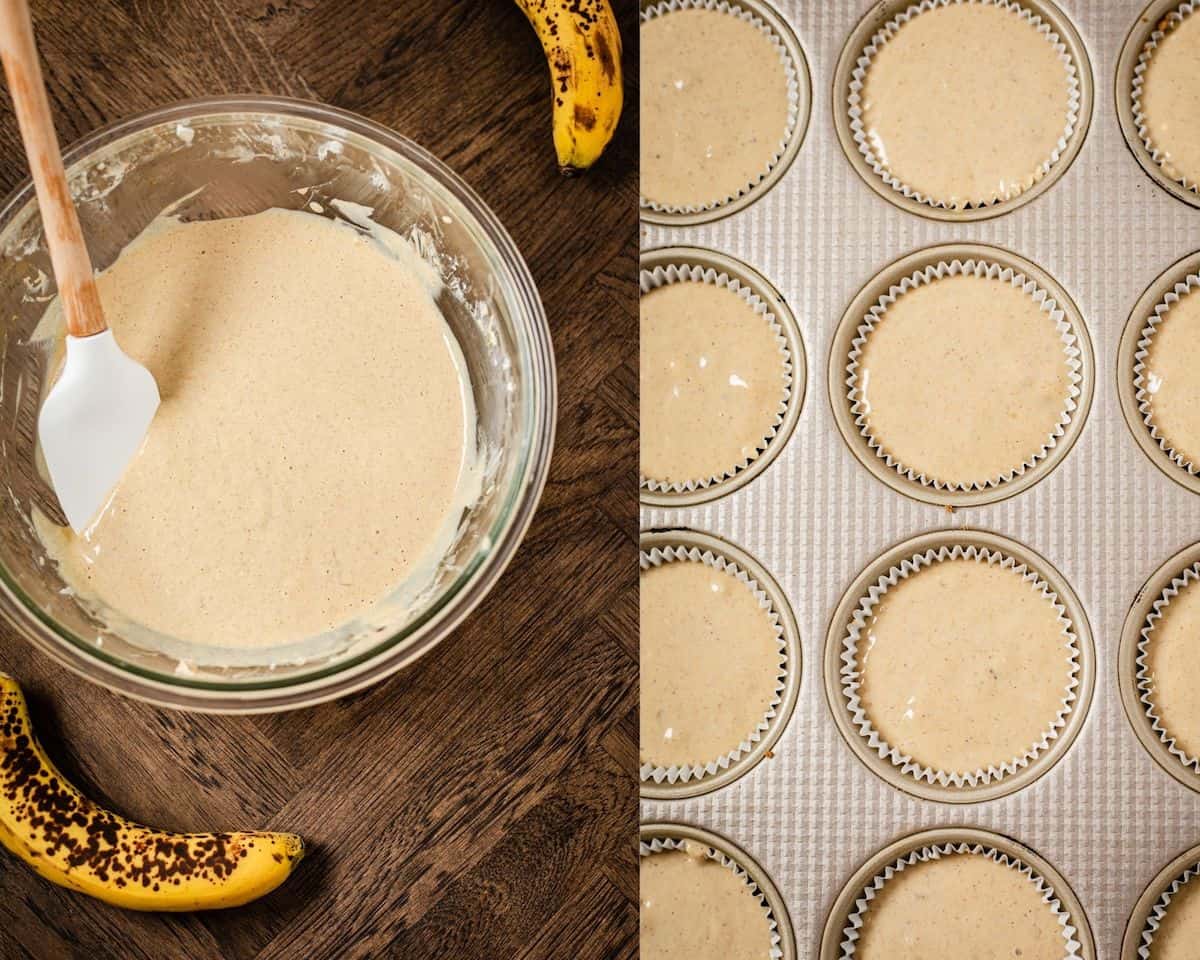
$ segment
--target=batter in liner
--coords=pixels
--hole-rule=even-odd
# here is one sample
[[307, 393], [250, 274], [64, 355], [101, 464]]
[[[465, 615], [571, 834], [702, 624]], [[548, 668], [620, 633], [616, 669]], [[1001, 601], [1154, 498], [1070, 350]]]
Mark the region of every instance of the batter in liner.
[[758, 727], [776, 695], [782, 660], [777, 630], [749, 586], [726, 571], [699, 561], [678, 560], [647, 568], [640, 576], [640, 755], [642, 764], [702, 766], [736, 749]]
[[474, 405], [461, 351], [433, 298], [440, 284], [433, 271], [395, 234], [367, 235], [356, 228], [303, 212], [271, 210], [253, 216], [200, 222], [157, 221], [97, 279], [109, 323], [124, 349], [154, 373], [163, 400], [145, 441], [102, 513], [83, 537], [42, 522], [41, 533], [64, 578], [81, 596], [130, 621], [194, 644], [232, 648], [265, 647], [306, 639], [362, 615], [419, 568], [440, 560], [463, 507], [474, 465]]
[[1196, 954], [1196, 945], [1200, 937], [1200, 883], [1195, 883], [1193, 878], [1183, 884], [1177, 892], [1172, 896], [1150, 946], [1149, 960], [1192, 960]]
[[956, 2], [919, 13], [900, 26], [871, 59], [861, 93], [863, 125], [868, 147], [881, 165], [908, 188], [953, 209], [1014, 197], [1041, 179], [1069, 120], [1069, 89], [1067, 66], [1046, 35], [1013, 9], [989, 2]]
[[1070, 370], [1062, 336], [1050, 314], [1028, 294], [1004, 280], [959, 273], [908, 290], [887, 307], [862, 346], [858, 366], [859, 412], [865, 414], [868, 435], [905, 468], [934, 481], [966, 487], [997, 481], [1043, 452], [1066, 413], [1070, 387]]
[[1193, 287], [1165, 312], [1150, 339], [1142, 375], [1148, 398], [1150, 422], [1156, 429], [1160, 440], [1184, 460], [1200, 468], [1200, 293]]
[[785, 406], [785, 353], [780, 339], [766, 319], [730, 288], [696, 281], [679, 281], [654, 289], [640, 298], [641, 476], [665, 483], [705, 480], [730, 473], [759, 454]]
[[1071, 676], [1072, 650], [1055, 606], [1035, 584], [1001, 564], [965, 558], [935, 561], [888, 588], [876, 604], [858, 643], [857, 661], [861, 675], [860, 701], [881, 739], [927, 768], [945, 772], [972, 773], [1021, 758], [1045, 738], [1064, 709]]
[[925, 960], [954, 957], [976, 960], [1064, 960], [1067, 943], [1057, 917], [1032, 878], [983, 854], [959, 853], [909, 864], [885, 882], [863, 915], [864, 923], [855, 956], [860, 960]]
[[1187, 582], [1163, 609], [1163, 616], [1156, 620], [1147, 638], [1145, 665], [1150, 684], [1149, 697], [1161, 724], [1175, 741], [1177, 747], [1190, 757], [1200, 756], [1200, 625], [1200, 581], [1190, 577]]
[[654, 16], [643, 22], [640, 29], [642, 75], [641, 96], [641, 197], [666, 206], [702, 206], [733, 198], [767, 173], [787, 134], [788, 82], [780, 51], [762, 29], [735, 15], [714, 10], [688, 8]]
[[1200, 18], [1193, 13], [1186, 16], [1159, 41], [1146, 66], [1141, 95], [1142, 111], [1151, 145], [1160, 152], [1159, 162], [1167, 176], [1190, 185], [1193, 190], [1200, 190], [1200, 48]]
[[723, 864], [708, 857], [702, 847], [689, 842], [684, 850], [665, 851], [640, 857], [640, 956], [645, 960], [769, 960], [771, 939], [767, 913], [746, 882]]

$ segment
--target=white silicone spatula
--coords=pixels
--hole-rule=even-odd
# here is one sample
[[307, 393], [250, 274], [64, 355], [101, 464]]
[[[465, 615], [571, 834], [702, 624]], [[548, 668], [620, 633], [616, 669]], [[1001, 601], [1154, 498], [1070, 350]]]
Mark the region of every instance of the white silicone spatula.
[[121, 350], [105, 321], [90, 262], [68, 186], [40, 70], [27, 0], [0, 0], [0, 53], [31, 170], [68, 333], [64, 366], [41, 408], [38, 426], [39, 438], [52, 483], [69, 524], [79, 534], [89, 527], [140, 446], [160, 402], [154, 377]]

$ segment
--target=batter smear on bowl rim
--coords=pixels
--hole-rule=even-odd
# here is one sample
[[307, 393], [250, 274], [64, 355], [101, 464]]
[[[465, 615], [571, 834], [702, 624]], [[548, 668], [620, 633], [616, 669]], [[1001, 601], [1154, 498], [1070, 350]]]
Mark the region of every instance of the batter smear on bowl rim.
[[[297, 211], [271, 210], [240, 218], [187, 222], [160, 217], [97, 280], [111, 327], [128, 353], [151, 369], [163, 399], [145, 442], [93, 525], [82, 536], [41, 521], [38, 531], [67, 584], [103, 616], [114, 615], [186, 643], [227, 648], [268, 647], [301, 641], [359, 618], [402, 584], [432, 573], [451, 543], [463, 510], [477, 495], [474, 400], [461, 349], [435, 302], [441, 280], [406, 240], [365, 220], [364, 211], [346, 203], [340, 208], [360, 226]], [[54, 305], [42, 325], [54, 324]]]

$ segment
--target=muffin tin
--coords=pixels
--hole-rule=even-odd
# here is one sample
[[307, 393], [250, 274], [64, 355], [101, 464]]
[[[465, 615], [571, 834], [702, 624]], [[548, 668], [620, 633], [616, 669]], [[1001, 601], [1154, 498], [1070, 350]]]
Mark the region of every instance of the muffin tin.
[[[849, 877], [899, 839], [930, 828], [979, 829], [1041, 856], [1075, 898], [1070, 912], [1096, 941], [1091, 956], [1135, 960], [1121, 945], [1140, 897], [1162, 868], [1200, 841], [1200, 792], [1174, 779], [1142, 743], [1122, 705], [1125, 672], [1121, 638], [1132, 605], [1145, 603], [1145, 581], [1176, 554], [1200, 543], [1200, 492], [1157, 466], [1122, 413], [1121, 334], [1147, 288], [1174, 265], [1200, 251], [1200, 213], [1187, 200], [1151, 181], [1127, 148], [1115, 102], [1101, 98], [1059, 165], [1065, 176], [1049, 176], [1015, 200], [946, 220], [926, 206], [897, 204], [862, 177], [838, 140], [839, 60], [852, 34], [899, 4], [776, 2], [809, 57], [814, 95], [814, 121], [791, 169], [753, 203], [731, 216], [699, 226], [643, 225], [642, 248], [686, 245], [710, 249], [750, 265], [776, 289], [795, 317], [813, 375], [825, 380], [840, 319], [866, 283], [901, 257], [944, 244], [996, 246], [1031, 263], [1069, 295], [1094, 354], [1091, 407], [1057, 464], [999, 501], [930, 503], [864, 469], [841, 434], [826, 389], [815, 391], [768, 466], [719, 498], [698, 504], [642, 504], [642, 529], [683, 527], [720, 536], [754, 556], [778, 583], [795, 613], [805, 663], [794, 712], [768, 755], [734, 781], [698, 798], [641, 800], [642, 821], [687, 823], [715, 831], [743, 845], [773, 880], [790, 914], [800, 956], [815, 956]], [[917, 796], [880, 777], [846, 744], [826, 697], [826, 639], [846, 591], [876, 559], [910, 538], [948, 530], [959, 536], [998, 535], [1039, 557], [1068, 584], [1094, 639], [1094, 692], [1090, 705], [1077, 704], [1077, 726], [1055, 760], [1012, 789], [954, 804]], [[1147, 25], [1136, 8], [1100, 0], [1064, 0], [1055, 14], [1069, 22], [1082, 62], [1090, 65], [1080, 85], [1113, 89], [1126, 37]]]

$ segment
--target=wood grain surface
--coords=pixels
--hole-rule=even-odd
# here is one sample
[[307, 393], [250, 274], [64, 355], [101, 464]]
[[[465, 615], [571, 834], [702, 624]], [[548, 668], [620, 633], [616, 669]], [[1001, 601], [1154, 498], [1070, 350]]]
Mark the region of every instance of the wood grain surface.
[[[67, 143], [101, 124], [181, 97], [256, 91], [312, 98], [360, 112], [413, 138], [446, 161], [477, 190], [511, 231], [539, 286], [553, 331], [560, 383], [557, 447], [542, 506], [512, 566], [470, 621], [426, 659], [360, 695], [314, 709], [252, 719], [172, 713], [121, 698], [72, 676], [0, 628], [0, 667], [24, 683], [46, 748], [66, 773], [95, 798], [142, 822], [174, 829], [269, 828], [300, 832], [313, 853], [283, 887], [256, 905], [225, 912], [182, 916], [129, 914], [51, 886], [0, 850], [0, 959], [245, 958], [619, 958], [636, 956], [636, 240], [636, 6], [616, 3], [625, 39], [626, 114], [607, 158], [584, 178], [559, 177], [551, 144], [548, 76], [539, 45], [516, 6], [505, 0], [32, 0], [59, 135]], [[23, 156], [6, 92], [0, 100], [0, 189], [9, 190], [25, 176]]]

